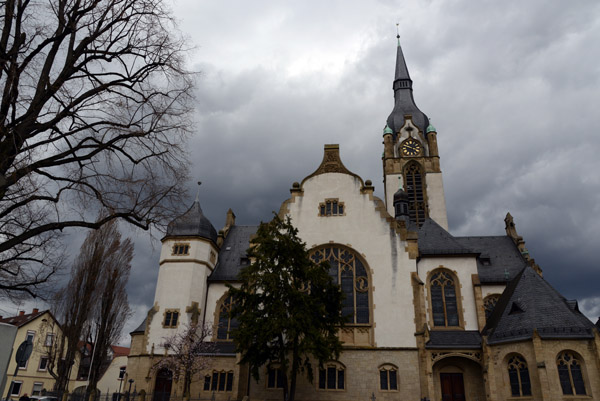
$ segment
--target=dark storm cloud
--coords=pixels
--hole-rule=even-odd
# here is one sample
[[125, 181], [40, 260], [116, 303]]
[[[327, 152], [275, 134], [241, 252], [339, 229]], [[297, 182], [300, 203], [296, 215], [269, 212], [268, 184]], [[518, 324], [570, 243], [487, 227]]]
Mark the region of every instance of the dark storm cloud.
[[[194, 57], [194, 68], [199, 70], [194, 136], [189, 145], [192, 179], [188, 185], [191, 195], [196, 193], [195, 181], [202, 181], [200, 196], [203, 209], [218, 230], [223, 225], [227, 208], [233, 208], [239, 224], [255, 224], [270, 217], [289, 196], [289, 187], [316, 169], [322, 157], [323, 143], [339, 143], [343, 161], [350, 170], [374, 182], [378, 195], [382, 196], [381, 168], [382, 130], [393, 105], [392, 85], [395, 56], [395, 24], [398, 20], [417, 105], [431, 117], [438, 133], [450, 228], [455, 235], [495, 235], [504, 233], [504, 215], [510, 211], [531, 253], [544, 270], [545, 278], [568, 298], [579, 298], [582, 309], [592, 318], [600, 313], [600, 270], [594, 256], [600, 236], [600, 169], [597, 107], [600, 102], [600, 73], [596, 62], [600, 57], [600, 11], [596, 0], [569, 3], [541, 1], [478, 2], [440, 1], [303, 2], [299, 3], [178, 1], [173, 5], [181, 27], [198, 47]], [[145, 237], [138, 237], [129, 295], [136, 314], [126, 329], [137, 327], [152, 303], [158, 268], [158, 241], [154, 240], [154, 251]], [[184, 201], [191, 204], [194, 195]]]

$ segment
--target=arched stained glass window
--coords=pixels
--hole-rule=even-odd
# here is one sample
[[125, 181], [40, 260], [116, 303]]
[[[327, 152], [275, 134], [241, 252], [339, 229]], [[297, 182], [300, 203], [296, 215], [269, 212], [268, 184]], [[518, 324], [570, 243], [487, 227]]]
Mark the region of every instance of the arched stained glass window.
[[320, 263], [327, 260], [331, 266], [329, 272], [335, 283], [340, 285], [345, 296], [342, 313], [349, 317], [348, 324], [370, 324], [369, 289], [369, 280], [366, 268], [362, 261], [354, 251], [332, 245], [324, 247], [311, 251], [311, 259], [316, 263]]
[[487, 296], [486, 296], [483, 302], [484, 303], [484, 307], [486, 320], [487, 321], [491, 315], [497, 303], [500, 296], [499, 294], [492, 294]]
[[441, 270], [434, 273], [431, 277], [430, 282], [431, 302], [434, 326], [459, 326], [458, 307], [457, 302], [456, 289], [454, 279], [448, 272]]
[[218, 326], [217, 331], [217, 340], [233, 340], [233, 337], [231, 331], [237, 328], [238, 324], [237, 320], [230, 317], [230, 313], [234, 302], [231, 295], [227, 294], [219, 306]]
[[408, 195], [409, 199], [409, 216], [410, 220], [418, 225], [422, 225], [427, 215], [427, 206], [425, 200], [424, 177], [421, 167], [418, 163], [413, 162], [407, 165], [404, 170], [405, 191]]
[[512, 355], [508, 361], [508, 369], [511, 391], [511, 395], [515, 397], [524, 396], [531, 396], [531, 386], [527, 363], [524, 358], [519, 355]]
[[575, 394], [580, 395], [585, 395], [586, 393], [582, 370], [581, 362], [575, 354], [571, 352], [562, 352], [558, 355], [557, 364], [559, 378], [564, 395], [571, 395]]

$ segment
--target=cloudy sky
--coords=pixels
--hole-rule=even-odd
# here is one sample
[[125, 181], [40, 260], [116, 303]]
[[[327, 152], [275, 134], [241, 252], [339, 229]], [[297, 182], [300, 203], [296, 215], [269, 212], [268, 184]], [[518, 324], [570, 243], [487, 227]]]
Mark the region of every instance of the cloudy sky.
[[[198, 72], [194, 135], [189, 144], [191, 164], [190, 198], [181, 201], [191, 205], [195, 192], [195, 181], [203, 181], [200, 196], [202, 207], [217, 229], [223, 226], [227, 209], [233, 208], [239, 224], [255, 224], [270, 217], [289, 196], [290, 185], [314, 171], [322, 158], [323, 144], [338, 143], [345, 166], [365, 179], [371, 179], [382, 198], [382, 130], [393, 105], [392, 85], [396, 50], [396, 22], [400, 30], [402, 46], [413, 83], [415, 101], [437, 127], [450, 230], [455, 235], [496, 235], [504, 233], [503, 217], [510, 210], [531, 254], [544, 271], [545, 278], [568, 298], [578, 298], [582, 310], [595, 322], [600, 313], [600, 264], [595, 253], [600, 242], [600, 138], [595, 131], [600, 125], [600, 3], [595, 0], [558, 1], [538, 0], [523, 1], [413, 0], [312, 1], [174, 0], [173, 13], [193, 49], [189, 66]], [[159, 241], [136, 232], [136, 254], [129, 286], [130, 302], [135, 312], [126, 329], [130, 330], [140, 323], [153, 300], [158, 268]]]

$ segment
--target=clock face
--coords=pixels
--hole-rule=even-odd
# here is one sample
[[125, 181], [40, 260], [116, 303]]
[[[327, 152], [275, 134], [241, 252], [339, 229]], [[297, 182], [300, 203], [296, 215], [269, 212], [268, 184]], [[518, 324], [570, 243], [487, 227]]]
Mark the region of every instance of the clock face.
[[402, 144], [401, 151], [403, 156], [418, 156], [421, 152], [421, 144], [417, 141], [411, 138], [409, 138]]

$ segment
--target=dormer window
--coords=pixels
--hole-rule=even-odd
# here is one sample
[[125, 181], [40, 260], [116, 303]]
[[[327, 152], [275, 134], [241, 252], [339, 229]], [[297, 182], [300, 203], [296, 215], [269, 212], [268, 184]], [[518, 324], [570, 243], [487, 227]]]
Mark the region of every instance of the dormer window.
[[345, 211], [344, 203], [339, 201], [338, 199], [326, 199], [325, 201], [319, 204], [319, 216], [340, 216], [344, 215]]
[[190, 244], [177, 243], [173, 245], [172, 251], [172, 255], [180, 256], [185, 255], [189, 255]]

